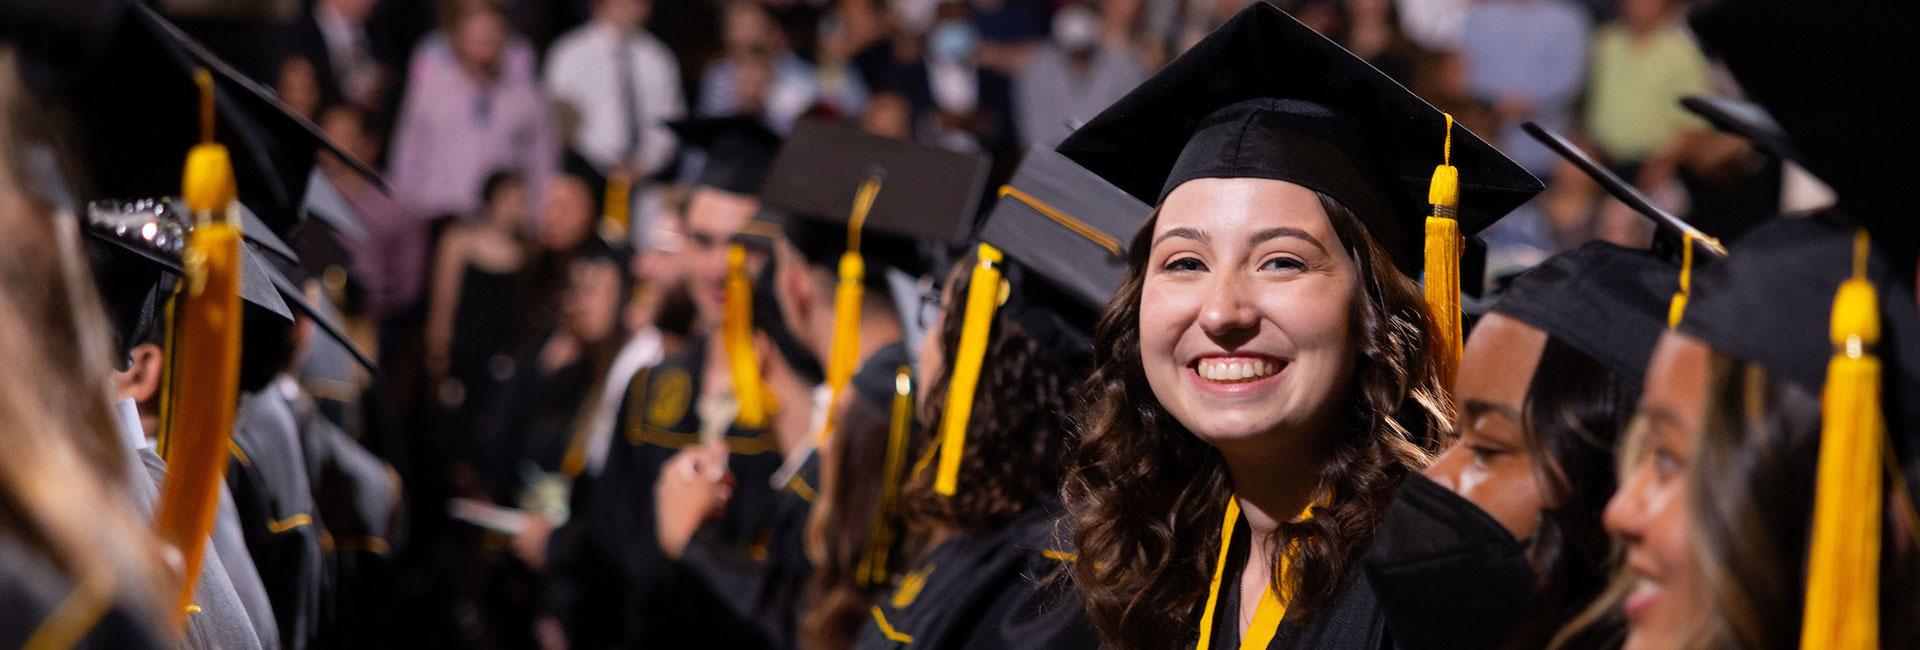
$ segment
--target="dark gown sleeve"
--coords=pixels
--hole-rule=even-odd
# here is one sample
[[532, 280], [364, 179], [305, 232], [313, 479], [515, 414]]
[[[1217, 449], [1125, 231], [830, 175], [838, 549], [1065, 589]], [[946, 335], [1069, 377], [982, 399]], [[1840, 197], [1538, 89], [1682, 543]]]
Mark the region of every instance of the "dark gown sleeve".
[[766, 543], [765, 556], [757, 558], [711, 526], [702, 527], [690, 542], [682, 557], [684, 569], [709, 592], [723, 602], [736, 620], [750, 624], [769, 648], [791, 648], [796, 646], [795, 635], [805, 589], [811, 570], [804, 553], [804, 530], [809, 503], [789, 489], [781, 493], [772, 533]]
[[1078, 594], [1064, 576], [1055, 573], [1065, 567], [1063, 562], [1038, 554], [1028, 562], [1028, 569], [1007, 592], [995, 601], [982, 617], [980, 626], [963, 647], [969, 648], [1042, 649], [1090, 649], [1099, 647], [1098, 640], [1086, 619]]

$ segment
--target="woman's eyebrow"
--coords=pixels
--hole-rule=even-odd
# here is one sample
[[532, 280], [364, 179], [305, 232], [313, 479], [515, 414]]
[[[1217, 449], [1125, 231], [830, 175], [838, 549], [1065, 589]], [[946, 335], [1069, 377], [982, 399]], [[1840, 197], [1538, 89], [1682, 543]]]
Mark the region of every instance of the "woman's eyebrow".
[[1298, 238], [1307, 242], [1319, 249], [1322, 253], [1326, 253], [1326, 248], [1319, 240], [1300, 228], [1290, 227], [1276, 227], [1259, 231], [1251, 237], [1250, 244], [1257, 245], [1273, 239], [1288, 237]]
[[1518, 410], [1510, 406], [1479, 399], [1469, 398], [1462, 405], [1464, 412], [1469, 416], [1477, 416], [1490, 413], [1500, 415], [1506, 418], [1517, 422], [1521, 420], [1521, 416]]
[[1204, 244], [1210, 243], [1210, 237], [1203, 231], [1189, 227], [1177, 227], [1169, 230], [1155, 238], [1152, 245], [1157, 246], [1165, 240], [1173, 238], [1182, 238], [1194, 240]]

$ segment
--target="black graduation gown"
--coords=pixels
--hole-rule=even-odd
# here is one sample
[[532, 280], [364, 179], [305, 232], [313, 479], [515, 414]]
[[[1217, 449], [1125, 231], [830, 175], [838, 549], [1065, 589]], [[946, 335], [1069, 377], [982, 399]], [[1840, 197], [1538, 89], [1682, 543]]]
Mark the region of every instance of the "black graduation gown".
[[[1377, 596], [1359, 568], [1354, 567], [1332, 597], [1310, 620], [1301, 620], [1293, 609], [1289, 610], [1268, 648], [1273, 649], [1311, 648], [1317, 649], [1370, 650], [1396, 647], [1388, 632], [1384, 615]], [[1238, 624], [1241, 604], [1237, 582], [1229, 580], [1223, 588], [1216, 606], [1210, 650], [1239, 648], [1241, 640]], [[1251, 533], [1243, 516], [1235, 526], [1227, 567], [1243, 567], [1248, 556]]]
[[227, 482], [233, 494], [243, 532], [279, 624], [281, 647], [296, 649], [312, 647], [325, 623], [323, 619], [327, 597], [328, 564], [321, 541], [325, 532], [314, 503], [308, 469], [290, 402], [275, 384], [243, 396], [238, 412]]
[[1466, 499], [1417, 473], [1404, 479], [1375, 536], [1364, 562], [1366, 575], [1385, 614], [1386, 624], [1397, 646], [1411, 650], [1434, 650], [1502, 647], [1517, 628], [1534, 613], [1534, 575], [1521, 544], [1498, 521]]
[[[658, 648], [691, 647], [752, 647], [749, 631], [727, 626], [722, 606], [705, 597], [677, 563], [669, 562], [658, 547], [652, 494], [660, 467], [683, 447], [698, 443], [699, 419], [696, 414], [707, 341], [702, 339], [635, 376], [617, 412], [619, 432], [599, 474], [576, 483], [571, 520], [554, 537], [548, 609], [566, 625], [572, 645], [585, 648], [634, 645]], [[727, 514], [716, 526], [725, 539], [739, 540], [759, 530], [775, 491], [766, 482], [783, 461], [771, 432], [730, 429], [727, 434], [735, 491]]]
[[799, 616], [803, 610], [807, 584], [814, 569], [805, 554], [806, 525], [819, 484], [817, 456], [810, 456], [772, 501], [770, 515], [763, 525], [764, 532], [743, 543], [731, 539], [716, 527], [708, 526], [698, 530], [683, 553], [682, 564], [688, 574], [727, 607], [735, 624], [749, 626], [765, 647], [785, 649], [795, 647]]
[[[129, 649], [164, 648], [157, 621], [147, 621], [133, 614], [115, 598], [93, 603], [84, 598], [68, 603], [69, 598], [77, 596], [72, 581], [58, 570], [49, 559], [8, 534], [0, 534], [0, 647], [21, 648], [37, 633], [72, 639], [72, 648]], [[50, 618], [60, 607], [77, 607], [100, 612], [97, 620], [87, 617], [81, 619], [85, 627], [59, 629], [63, 622]]]
[[317, 518], [325, 523], [326, 546], [331, 572], [330, 608], [320, 638], [322, 647], [360, 648], [379, 643], [391, 624], [394, 581], [393, 549], [402, 496], [399, 474], [324, 415], [316, 401], [304, 393], [290, 402], [302, 445]]
[[999, 529], [950, 539], [919, 558], [897, 584], [896, 589], [873, 605], [870, 618], [855, 637], [855, 649], [899, 648], [1093, 648], [1099, 645], [1063, 572], [1071, 555], [1057, 541], [1057, 524], [1050, 509], [1034, 507]]

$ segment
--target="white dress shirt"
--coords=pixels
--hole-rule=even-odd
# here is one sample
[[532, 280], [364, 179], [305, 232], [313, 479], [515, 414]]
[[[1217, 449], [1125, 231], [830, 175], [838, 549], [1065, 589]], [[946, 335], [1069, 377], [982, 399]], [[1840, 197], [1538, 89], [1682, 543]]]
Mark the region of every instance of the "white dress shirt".
[[[686, 110], [676, 58], [655, 36], [639, 30], [624, 35], [610, 25], [595, 21], [572, 30], [555, 42], [546, 63], [545, 78], [551, 98], [567, 103], [578, 113], [579, 123], [571, 143], [574, 150], [604, 171], [624, 162], [642, 175], [650, 175], [665, 166], [676, 149], [676, 139], [664, 123], [684, 117]], [[623, 92], [616, 63], [619, 49], [624, 47], [631, 61], [634, 107], [623, 106]], [[637, 115], [641, 122], [637, 155], [629, 161], [629, 115]]]

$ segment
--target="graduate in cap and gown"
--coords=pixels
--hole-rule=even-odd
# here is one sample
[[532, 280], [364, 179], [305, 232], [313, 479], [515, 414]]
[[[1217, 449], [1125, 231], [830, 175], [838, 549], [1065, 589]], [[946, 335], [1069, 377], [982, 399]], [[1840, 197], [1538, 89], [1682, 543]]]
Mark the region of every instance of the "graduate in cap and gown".
[[871, 606], [871, 619], [859, 630], [854, 647], [1092, 647], [1097, 643], [1070, 591], [1066, 572], [1075, 555], [1059, 522], [1058, 492], [1073, 437], [1067, 418], [1088, 368], [1095, 315], [1120, 282], [1124, 268], [1122, 240], [1145, 222], [1151, 210], [1143, 203], [1053, 151], [1030, 150], [981, 227], [973, 251], [954, 266], [945, 287], [940, 324], [929, 328], [917, 368], [926, 449], [907, 477], [899, 505], [911, 556], [895, 587]]
[[[812, 570], [804, 546], [809, 510], [822, 490], [816, 450], [839, 436], [837, 414], [851, 397], [852, 376], [868, 369], [891, 377], [903, 363], [903, 336], [915, 328], [907, 320], [919, 303], [921, 280], [934, 265], [928, 260], [965, 241], [989, 167], [985, 158], [892, 139], [825, 122], [802, 121], [787, 140], [771, 168], [764, 194], [768, 210], [781, 214], [778, 236], [760, 237], [750, 229], [741, 236], [769, 247], [776, 262], [762, 272], [750, 319], [768, 341], [780, 364], [766, 364], [804, 382], [773, 393], [776, 404], [749, 404], [740, 397], [756, 390], [740, 379], [764, 373], [769, 387], [781, 378], [774, 372], [733, 371], [735, 396], [743, 419], [749, 410], [778, 406], [762, 418], [771, 418], [785, 461], [770, 481], [779, 490], [743, 549], [713, 526], [701, 527], [679, 556], [688, 570], [735, 607], [738, 620], [752, 622], [770, 647], [793, 647], [804, 594]], [[743, 338], [730, 331], [723, 334], [733, 368], [753, 368], [755, 353], [734, 342]], [[833, 490], [842, 495], [881, 491], [883, 482], [850, 476]], [[812, 418], [796, 418], [786, 412], [799, 400], [808, 400]], [[663, 475], [662, 502], [675, 474]], [[662, 536], [669, 535], [669, 522], [662, 520]]]
[[1621, 451], [1621, 487], [1607, 507], [1606, 527], [1622, 541], [1624, 562], [1613, 588], [1578, 623], [1625, 619], [1627, 645], [1850, 648], [1909, 647], [1920, 642], [1920, 540], [1912, 480], [1920, 455], [1920, 313], [1914, 293], [1914, 252], [1920, 245], [1905, 201], [1915, 169], [1908, 120], [1916, 99], [1909, 68], [1859, 65], [1896, 49], [1896, 25], [1913, 20], [1911, 6], [1845, 2], [1810, 14], [1782, 2], [1703, 4], [1691, 17], [1694, 29], [1756, 102], [1774, 117], [1808, 169], [1836, 191], [1838, 207], [1807, 216], [1768, 219], [1731, 247], [1727, 259], [1698, 279], [1677, 328], [1663, 335], [1652, 357], [1636, 426]]
[[1376, 648], [1394, 643], [1379, 597], [1362, 574], [1362, 558], [1402, 479], [1422, 466], [1452, 438], [1448, 388], [1461, 353], [1459, 266], [1462, 241], [1542, 190], [1539, 181], [1473, 134], [1358, 58], [1266, 3], [1255, 3], [1065, 140], [1058, 150], [1158, 210], [1129, 248], [1127, 277], [1103, 316], [1078, 453], [1064, 489], [1078, 547], [1075, 582], [1104, 643], [1125, 647]]
[[[615, 415], [616, 428], [598, 473], [576, 477], [568, 523], [555, 531], [548, 551], [550, 576], [545, 607], [566, 632], [570, 645], [589, 648], [646, 642], [674, 648], [682, 637], [692, 644], [704, 630], [675, 619], [675, 585], [685, 585], [675, 565], [662, 555], [656, 540], [653, 492], [661, 464], [682, 448], [705, 441], [723, 441], [731, 452], [730, 465], [744, 491], [735, 500], [756, 501], [755, 513], [775, 491], [770, 486], [755, 490], [748, 477], [757, 476], [762, 487], [781, 461], [771, 433], [761, 428], [736, 427], [731, 414], [702, 415], [700, 404], [717, 404], [706, 396], [724, 393], [730, 380], [724, 350], [708, 334], [633, 376]], [[780, 143], [779, 136], [752, 117], [689, 119], [672, 125], [687, 149], [692, 176], [686, 223], [691, 290], [704, 328], [711, 332], [724, 321], [730, 242], [760, 211], [760, 192], [771, 160]], [[747, 265], [755, 271], [766, 261], [755, 256]]]
[[[1524, 128], [1654, 224], [1661, 254], [1596, 241], [1551, 257], [1511, 282], [1473, 326], [1454, 386], [1458, 439], [1421, 474], [1409, 474], [1383, 520], [1365, 560], [1369, 579], [1380, 599], [1396, 643], [1403, 648], [1540, 647], [1604, 590], [1611, 567], [1611, 542], [1601, 523], [1602, 510], [1615, 489], [1615, 447], [1629, 425], [1654, 344], [1686, 301], [1692, 274], [1725, 254], [1719, 242], [1666, 212], [1559, 135], [1529, 123]], [[1618, 628], [1602, 625], [1569, 642], [1583, 648], [1617, 639]]]

